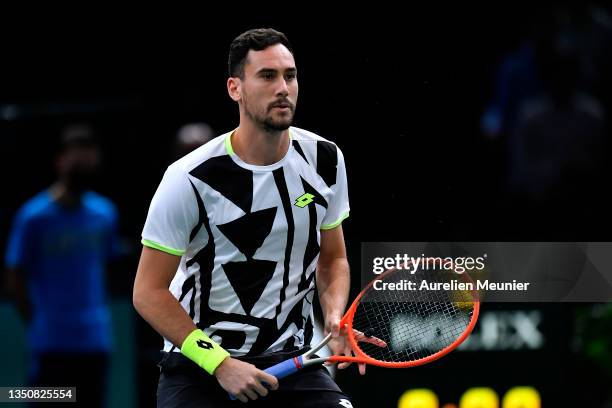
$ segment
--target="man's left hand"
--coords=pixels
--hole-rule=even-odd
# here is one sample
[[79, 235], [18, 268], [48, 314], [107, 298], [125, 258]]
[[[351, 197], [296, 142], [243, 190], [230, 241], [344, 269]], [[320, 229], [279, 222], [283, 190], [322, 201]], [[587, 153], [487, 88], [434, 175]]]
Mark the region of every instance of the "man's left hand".
[[[325, 335], [332, 333], [332, 338], [329, 342], [328, 345], [333, 355], [355, 356], [355, 353], [351, 344], [348, 338], [348, 330], [345, 324], [342, 328], [340, 324], [341, 318], [337, 316], [331, 316], [326, 319], [325, 331]], [[355, 338], [358, 342], [367, 342], [381, 347], [385, 347], [388, 345], [384, 341], [375, 337], [368, 337], [358, 330], [353, 329], [353, 331]], [[358, 363], [358, 367], [360, 375], [364, 375], [366, 371], [366, 363]], [[352, 362], [343, 362], [338, 365], [338, 369], [344, 369], [349, 366]]]

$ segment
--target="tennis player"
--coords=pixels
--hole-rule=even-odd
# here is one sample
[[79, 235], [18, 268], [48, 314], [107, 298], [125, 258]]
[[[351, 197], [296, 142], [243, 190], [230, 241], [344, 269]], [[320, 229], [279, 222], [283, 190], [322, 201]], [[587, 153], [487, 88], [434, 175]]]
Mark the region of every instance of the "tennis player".
[[[159, 407], [225, 407], [251, 401], [249, 406], [284, 407], [352, 407], [351, 402], [320, 365], [279, 381], [261, 369], [305, 352], [313, 334], [312, 303], [316, 284], [325, 322], [325, 329], [335, 337], [329, 345], [335, 354], [349, 354], [353, 351], [338, 324], [348, 301], [349, 271], [341, 222], [349, 215], [346, 173], [342, 152], [335, 144], [308, 131], [291, 126], [298, 97], [297, 71], [292, 48], [285, 35], [272, 29], [254, 29], [239, 35], [230, 45], [228, 92], [239, 108], [240, 124], [235, 130], [221, 135], [169, 166], [152, 200], [142, 234], [143, 247], [134, 287], [134, 305], [138, 311], [165, 339], [157, 397]], [[228, 394], [234, 395], [239, 401], [231, 401]]]

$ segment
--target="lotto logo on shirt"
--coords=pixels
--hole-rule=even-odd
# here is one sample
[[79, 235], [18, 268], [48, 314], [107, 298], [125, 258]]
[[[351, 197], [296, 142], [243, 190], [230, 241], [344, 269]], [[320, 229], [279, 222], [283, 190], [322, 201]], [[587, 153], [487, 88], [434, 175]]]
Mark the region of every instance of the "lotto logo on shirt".
[[299, 208], [303, 208], [305, 207], [314, 201], [315, 196], [311, 194], [307, 193], [303, 194], [303, 195], [296, 199], [295, 205], [299, 207]]

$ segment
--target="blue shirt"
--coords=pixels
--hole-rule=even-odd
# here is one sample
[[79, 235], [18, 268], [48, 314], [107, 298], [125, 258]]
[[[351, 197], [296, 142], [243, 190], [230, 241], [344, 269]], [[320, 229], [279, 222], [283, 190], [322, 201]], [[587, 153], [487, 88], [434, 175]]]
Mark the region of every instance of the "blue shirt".
[[28, 331], [30, 349], [35, 352], [63, 351], [88, 352], [110, 351], [111, 343], [110, 315], [105, 298], [105, 263], [112, 256], [117, 245], [117, 211], [111, 201], [93, 192], [83, 193], [80, 206], [68, 209], [54, 201], [49, 191], [43, 191], [25, 203], [19, 210], [15, 218], [9, 239], [5, 262], [7, 267], [25, 271], [33, 314]]

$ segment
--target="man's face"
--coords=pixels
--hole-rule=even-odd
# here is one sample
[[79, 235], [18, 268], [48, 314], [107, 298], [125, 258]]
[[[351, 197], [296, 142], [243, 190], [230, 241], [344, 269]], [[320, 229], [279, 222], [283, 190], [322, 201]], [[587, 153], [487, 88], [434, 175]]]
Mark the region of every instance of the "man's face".
[[100, 164], [100, 153], [97, 147], [93, 146], [76, 146], [66, 148], [59, 156], [56, 163], [59, 175], [66, 181], [71, 189], [76, 192], [81, 192], [91, 188], [94, 183]]
[[240, 82], [240, 91], [242, 103], [245, 114], [264, 130], [269, 131], [284, 131], [292, 124], [297, 101], [298, 91], [297, 72], [293, 56], [287, 48], [281, 44], [277, 44], [260, 51], [249, 50], [244, 69], [244, 77]]

